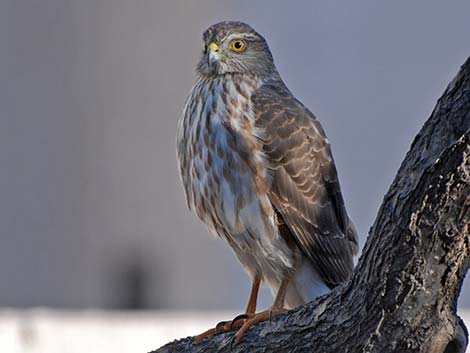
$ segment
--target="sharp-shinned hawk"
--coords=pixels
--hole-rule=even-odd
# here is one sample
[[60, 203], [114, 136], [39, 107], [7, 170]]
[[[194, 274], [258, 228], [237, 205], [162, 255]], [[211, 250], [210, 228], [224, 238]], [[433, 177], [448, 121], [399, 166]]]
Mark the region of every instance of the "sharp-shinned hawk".
[[[346, 211], [329, 143], [318, 120], [289, 90], [280, 77], [265, 39], [248, 25], [240, 22], [221, 22], [210, 27], [203, 34], [204, 50], [197, 68], [197, 80], [186, 101], [177, 134], [177, 152], [180, 170], [188, 204], [213, 233], [226, 240], [252, 280], [252, 288], [245, 314], [199, 336], [198, 341], [207, 336], [236, 327], [240, 327], [236, 335], [237, 342], [254, 323], [269, 319], [272, 315], [300, 305], [328, 292], [334, 287], [349, 278], [353, 269], [353, 255], [357, 252], [358, 244], [356, 231]], [[265, 283], [276, 296], [269, 310], [255, 314], [257, 297], [260, 283]]]

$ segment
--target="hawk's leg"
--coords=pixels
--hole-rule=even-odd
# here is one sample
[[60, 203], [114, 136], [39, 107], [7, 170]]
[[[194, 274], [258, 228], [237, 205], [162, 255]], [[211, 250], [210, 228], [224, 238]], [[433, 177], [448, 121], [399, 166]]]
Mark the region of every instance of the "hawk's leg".
[[235, 336], [235, 344], [239, 343], [242, 338], [249, 329], [253, 326], [260, 322], [266, 321], [270, 321], [278, 314], [287, 312], [288, 310], [284, 308], [284, 303], [286, 295], [287, 289], [288, 284], [290, 280], [290, 277], [287, 277], [283, 280], [282, 280], [273, 304], [269, 309], [254, 315], [250, 318], [245, 321], [238, 331]]
[[210, 337], [216, 334], [225, 332], [230, 330], [234, 328], [241, 327], [246, 321], [255, 316], [257, 301], [260, 285], [261, 277], [257, 274], [253, 277], [252, 284], [249, 299], [246, 309], [245, 314], [238, 315], [232, 320], [228, 321], [224, 321], [217, 324], [215, 328], [210, 329], [199, 335], [195, 339], [195, 343], [197, 344], [207, 337]]
[[242, 326], [244, 322], [251, 318], [255, 315], [257, 305], [257, 301], [260, 285], [260, 275], [255, 275], [253, 279], [248, 303], [246, 308], [245, 313], [237, 316], [230, 322], [226, 323], [226, 330], [230, 330], [230, 329]]

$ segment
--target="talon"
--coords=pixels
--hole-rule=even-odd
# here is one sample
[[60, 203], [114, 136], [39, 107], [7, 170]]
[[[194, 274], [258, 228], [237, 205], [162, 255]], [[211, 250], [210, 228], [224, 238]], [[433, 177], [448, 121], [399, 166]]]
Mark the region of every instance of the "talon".
[[229, 321], [222, 321], [218, 323], [215, 328], [215, 334], [219, 334], [223, 332], [227, 331], [226, 325], [229, 323], [230, 323], [230, 329], [231, 327], [231, 322]]
[[232, 321], [230, 325], [230, 329], [236, 328], [237, 327], [236, 323], [241, 320], [245, 320], [245, 321], [251, 316], [247, 314], [239, 314], [241, 315], [237, 315]]
[[[229, 320], [231, 321], [222, 321], [216, 324], [215, 328], [210, 329], [199, 335], [195, 337], [194, 342], [195, 344], [199, 344], [203, 339], [231, 330], [233, 324], [233, 320]], [[241, 316], [240, 314], [237, 318]], [[234, 327], [239, 327], [237, 326], [233, 326]]]

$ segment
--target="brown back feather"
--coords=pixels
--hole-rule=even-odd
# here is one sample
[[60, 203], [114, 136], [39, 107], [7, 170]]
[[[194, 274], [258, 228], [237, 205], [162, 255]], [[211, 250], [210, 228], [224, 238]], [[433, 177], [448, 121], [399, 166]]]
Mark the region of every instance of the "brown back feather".
[[271, 202], [286, 224], [302, 252], [310, 259], [325, 282], [332, 287], [348, 279], [353, 269], [353, 256], [357, 251], [358, 243], [356, 230], [347, 215], [330, 147], [322, 128], [314, 115], [295, 98], [280, 80], [273, 80], [260, 88], [252, 97], [255, 111], [256, 127], [263, 131], [263, 149], [268, 159], [272, 182], [268, 191]]

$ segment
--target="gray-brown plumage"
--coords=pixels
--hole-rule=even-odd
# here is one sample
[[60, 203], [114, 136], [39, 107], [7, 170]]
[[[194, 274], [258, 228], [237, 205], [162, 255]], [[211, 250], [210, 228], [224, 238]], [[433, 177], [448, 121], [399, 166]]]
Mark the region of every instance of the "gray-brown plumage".
[[237, 339], [253, 324], [267, 318], [265, 313], [254, 315], [259, 282], [265, 282], [277, 296], [270, 312], [294, 307], [325, 293], [338, 284], [348, 279], [353, 269], [353, 256], [357, 250], [357, 234], [346, 212], [329, 143], [316, 117], [297, 100], [284, 84], [275, 67], [271, 53], [263, 37], [246, 24], [238, 22], [222, 22], [211, 27], [203, 33], [204, 51], [197, 68], [198, 78], [186, 102], [178, 128], [178, 160], [189, 207], [205, 222], [211, 232], [225, 239], [252, 278], [253, 288], [247, 309], [248, 319], [244, 320]]
[[270, 162], [269, 167], [273, 177], [269, 193], [272, 204], [283, 218], [302, 251], [309, 257], [325, 282], [332, 287], [348, 279], [353, 269], [353, 255], [357, 250], [357, 236], [353, 225], [347, 215], [330, 147], [322, 128], [312, 113], [293, 97], [283, 83], [275, 80], [265, 83], [252, 97], [256, 114], [256, 125], [265, 131], [263, 150]]

